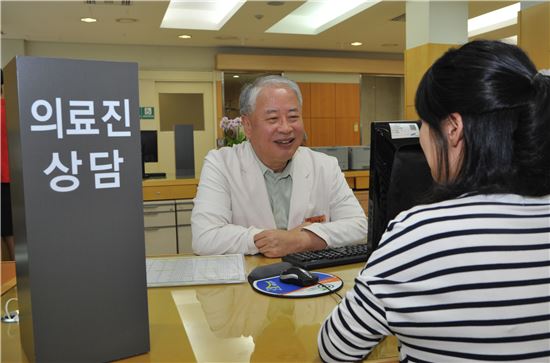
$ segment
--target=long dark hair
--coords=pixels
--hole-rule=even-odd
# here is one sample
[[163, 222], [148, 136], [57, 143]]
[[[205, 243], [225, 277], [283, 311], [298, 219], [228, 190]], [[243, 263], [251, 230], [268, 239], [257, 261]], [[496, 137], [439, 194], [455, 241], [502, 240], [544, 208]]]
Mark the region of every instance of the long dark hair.
[[[430, 125], [437, 152], [438, 175], [443, 177], [437, 188], [438, 199], [452, 198], [464, 193], [511, 193], [529, 196], [541, 196], [550, 194], [550, 76], [539, 73], [528, 57], [519, 47], [496, 41], [472, 41], [456, 49], [451, 49], [435, 62], [422, 78], [416, 94], [415, 107], [421, 119]], [[448, 178], [449, 170], [446, 139], [442, 133], [441, 124], [454, 112], [462, 115], [464, 143], [462, 161], [457, 176], [452, 179]]]

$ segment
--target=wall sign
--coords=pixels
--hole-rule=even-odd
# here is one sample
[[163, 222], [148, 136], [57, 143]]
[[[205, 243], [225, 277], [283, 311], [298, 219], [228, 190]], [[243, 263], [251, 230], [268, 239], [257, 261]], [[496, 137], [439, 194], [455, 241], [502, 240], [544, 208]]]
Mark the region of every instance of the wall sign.
[[140, 119], [154, 119], [155, 117], [155, 112], [154, 107], [147, 106], [149, 107], [139, 107], [139, 115]]

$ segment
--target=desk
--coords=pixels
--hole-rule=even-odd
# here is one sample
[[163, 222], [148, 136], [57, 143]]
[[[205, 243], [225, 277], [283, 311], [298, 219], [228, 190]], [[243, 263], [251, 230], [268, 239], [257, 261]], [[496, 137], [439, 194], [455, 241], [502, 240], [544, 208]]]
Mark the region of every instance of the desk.
[[[322, 322], [337, 303], [338, 298], [334, 295], [305, 299], [288, 299], [268, 297], [253, 291], [248, 283], [229, 285], [211, 285], [180, 287], [149, 288], [148, 293], [151, 349], [149, 353], [128, 358], [123, 362], [320, 362], [317, 351], [317, 334]], [[20, 346], [18, 325], [2, 323], [1, 362], [27, 362]], [[368, 362], [387, 363], [397, 362], [397, 345], [395, 337], [389, 337], [369, 356]], [[354, 264], [321, 270], [340, 276], [344, 283], [341, 295], [353, 286], [353, 280], [363, 264]], [[247, 272], [257, 266], [280, 261], [257, 256], [246, 256]], [[12, 288], [2, 296], [2, 306], [7, 299], [16, 296], [16, 289]]]
[[344, 171], [344, 175], [348, 184], [352, 189], [357, 190], [365, 190], [369, 189], [369, 184], [370, 170], [357, 170], [353, 171]]
[[192, 199], [195, 197], [199, 180], [198, 179], [178, 178], [170, 176], [165, 179], [147, 179], [142, 182], [143, 196], [143, 201], [159, 200], [182, 199]]
[[[142, 185], [144, 201], [162, 200], [179, 199], [192, 199], [195, 197], [199, 180], [190, 178], [175, 178], [174, 175], [167, 175], [167, 178], [161, 179], [147, 179], [143, 181]], [[369, 170], [359, 170], [355, 171], [344, 171], [344, 175], [349, 186], [355, 190], [367, 190], [369, 187]]]
[[1, 261], [1, 294], [3, 294], [7, 291], [12, 288], [16, 285], [16, 280], [15, 261]]

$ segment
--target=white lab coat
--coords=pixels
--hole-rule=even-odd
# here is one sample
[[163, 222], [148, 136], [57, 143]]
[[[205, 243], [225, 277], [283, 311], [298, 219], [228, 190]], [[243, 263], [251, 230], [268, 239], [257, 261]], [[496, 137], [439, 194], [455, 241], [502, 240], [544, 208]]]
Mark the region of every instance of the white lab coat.
[[[277, 228], [271, 208], [264, 179], [250, 143], [246, 142], [237, 145], [209, 151], [205, 159], [191, 217], [193, 251], [200, 255], [236, 253], [255, 254], [259, 252], [254, 243], [253, 236], [262, 231]], [[303, 223], [306, 218], [325, 215], [326, 223], [314, 223], [306, 228], [320, 237], [331, 247], [340, 246], [364, 240], [367, 234], [367, 220], [364, 212], [348, 185], [338, 165], [336, 158], [317, 152], [305, 147], [300, 147], [296, 152], [291, 162], [292, 192], [289, 213], [288, 230]]]

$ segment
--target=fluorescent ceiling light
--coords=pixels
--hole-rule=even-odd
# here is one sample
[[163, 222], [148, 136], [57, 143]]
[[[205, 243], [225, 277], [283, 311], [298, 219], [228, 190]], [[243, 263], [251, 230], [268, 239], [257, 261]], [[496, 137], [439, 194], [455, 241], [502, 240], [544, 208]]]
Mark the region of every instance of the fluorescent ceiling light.
[[237, 11], [240, 7], [244, 4], [245, 0], [210, 0], [206, 1], [192, 0], [171, 0], [169, 4], [161, 24], [161, 28], [189, 29], [212, 30], [219, 30]]
[[309, 0], [271, 27], [265, 32], [272, 33], [300, 34], [315, 35], [329, 28], [370, 7], [382, 0], [348, 0], [344, 1], [338, 0]]
[[360, 46], [364, 43], [360, 42], [357, 41], [355, 42], [350, 43], [351, 46]]
[[92, 23], [97, 22], [97, 19], [88, 17], [84, 18], [79, 19], [83, 22], [88, 23]]
[[520, 10], [520, 4], [519, 2], [493, 11], [468, 20], [468, 36], [470, 37], [485, 33], [508, 26], [513, 25], [517, 23], [517, 14]]

